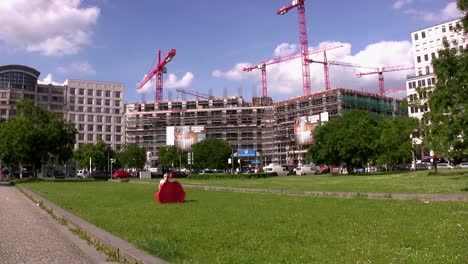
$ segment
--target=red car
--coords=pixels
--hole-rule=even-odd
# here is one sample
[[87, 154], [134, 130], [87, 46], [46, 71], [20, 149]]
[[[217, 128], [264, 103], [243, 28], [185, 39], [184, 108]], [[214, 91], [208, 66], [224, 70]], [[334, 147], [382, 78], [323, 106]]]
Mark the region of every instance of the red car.
[[187, 178], [188, 174], [184, 172], [180, 171], [170, 171], [169, 174], [169, 178]]
[[115, 171], [112, 176], [113, 176], [113, 180], [114, 179], [129, 178], [131, 176], [129, 172], [119, 169]]

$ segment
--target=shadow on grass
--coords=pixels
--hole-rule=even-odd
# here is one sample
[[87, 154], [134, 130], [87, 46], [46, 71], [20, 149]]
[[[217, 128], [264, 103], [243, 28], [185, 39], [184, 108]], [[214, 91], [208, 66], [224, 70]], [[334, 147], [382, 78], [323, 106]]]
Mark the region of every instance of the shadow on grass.
[[186, 203], [199, 202], [197, 200], [184, 200], [184, 203]]
[[467, 187], [460, 189], [460, 191], [464, 192], [468, 192], [468, 187]]
[[459, 179], [468, 178], [468, 173], [465, 171], [461, 171], [453, 170], [447, 171], [445, 170], [441, 172], [439, 169], [436, 174], [434, 171], [427, 172], [427, 176], [437, 176], [448, 177], [459, 176], [461, 176], [453, 179]]

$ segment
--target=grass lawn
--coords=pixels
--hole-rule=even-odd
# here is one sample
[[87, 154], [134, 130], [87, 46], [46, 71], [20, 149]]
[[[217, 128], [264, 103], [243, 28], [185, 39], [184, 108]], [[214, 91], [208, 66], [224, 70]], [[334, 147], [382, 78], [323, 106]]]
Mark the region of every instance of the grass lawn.
[[454, 169], [452, 170], [439, 170], [437, 174], [433, 175], [432, 171], [405, 172], [393, 174], [374, 174], [370, 175], [366, 174], [350, 175], [333, 175], [329, 174], [321, 175], [295, 176], [287, 176], [252, 179], [189, 179], [177, 179], [183, 184], [198, 184], [214, 186], [223, 186], [253, 188], [285, 189], [316, 191], [366, 192], [383, 193], [468, 193], [468, 169]]
[[[31, 182], [24, 185], [69, 211], [148, 252], [174, 263], [468, 263], [468, 203], [452, 202], [432, 202], [355, 199], [343, 199], [324, 197], [287, 196], [216, 191], [208, 191], [186, 188], [186, 202], [182, 204], [159, 204], [153, 198], [157, 184], [139, 184], [100, 182]], [[297, 177], [283, 177], [286, 181]]]

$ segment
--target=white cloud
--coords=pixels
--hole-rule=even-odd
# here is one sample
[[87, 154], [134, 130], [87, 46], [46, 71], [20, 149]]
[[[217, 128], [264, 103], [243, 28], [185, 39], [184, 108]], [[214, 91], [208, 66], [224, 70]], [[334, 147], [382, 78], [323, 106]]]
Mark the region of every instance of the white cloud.
[[275, 48], [274, 55], [276, 57], [280, 57], [294, 54], [299, 52], [297, 45], [293, 44], [286, 43], [282, 43]]
[[417, 17], [426, 21], [433, 22], [437, 22], [449, 20], [458, 18], [462, 16], [462, 14], [459, 9], [458, 11], [457, 4], [455, 1], [448, 3], [443, 9], [437, 12], [430, 12], [419, 10], [413, 9], [409, 9], [405, 11], [405, 13], [416, 16]]
[[70, 64], [65, 66], [61, 66], [57, 68], [57, 71], [61, 73], [67, 74], [76, 73], [81, 73], [89, 75], [94, 75], [96, 74], [96, 70], [86, 61], [81, 61], [77, 62], [74, 62]]
[[164, 87], [169, 88], [167, 89], [185, 88], [189, 87], [191, 84], [193, 80], [194, 76], [192, 72], [188, 72], [179, 80], [175, 74], [169, 74], [167, 79], [164, 83]]
[[394, 2], [393, 7], [395, 9], [400, 9], [404, 6], [409, 4], [413, 2], [413, 0], [398, 0]]
[[64, 85], [68, 82], [67, 81], [60, 83], [53, 80], [53, 75], [50, 73], [48, 73], [46, 77], [41, 80], [38, 80], [38, 83], [41, 84], [45, 84], [60, 85]]
[[[179, 80], [176, 75], [172, 73], [168, 75], [167, 80], [164, 81], [163, 85], [163, 89], [168, 89], [185, 88], [189, 87], [192, 83], [194, 76], [192, 72], [186, 72], [183, 77]], [[137, 90], [138, 93], [153, 94], [155, 93], [155, 77], [154, 77], [149, 80], [148, 81], [141, 89]], [[141, 79], [143, 80], [147, 75], [146, 75]]]
[[74, 54], [78, 53], [83, 46], [90, 43], [90, 27], [96, 23], [100, 13], [100, 9], [94, 6], [88, 7], [81, 7], [81, 0], [2, 0], [0, 3], [0, 40], [10, 46], [18, 47], [29, 52], [38, 52], [47, 56], [57, 56]]
[[[316, 47], [310, 47], [309, 51], [331, 46], [342, 45], [343, 47], [338, 48], [327, 51], [327, 59], [330, 61], [336, 61], [375, 67], [403, 65], [413, 65], [412, 46], [409, 41], [385, 41], [369, 45], [364, 49], [354, 54], [351, 53], [351, 44], [332, 41], [319, 43]], [[300, 58], [290, 61], [269, 65], [267, 67], [267, 83], [269, 96], [288, 97], [303, 95], [302, 67]], [[329, 72], [331, 88], [340, 88], [353, 89], [363, 91], [374, 92], [378, 92], [378, 78], [377, 74], [365, 76], [361, 78], [357, 78], [356, 74], [362, 71], [370, 71], [367, 69], [330, 65]], [[261, 87], [261, 74], [259, 70], [254, 70], [250, 74], [242, 71], [242, 69], [247, 63], [238, 63], [231, 69], [225, 72], [218, 70], [213, 71], [213, 76], [226, 79], [233, 81], [250, 80], [256, 84], [256, 88], [260, 91]], [[324, 90], [324, 69], [323, 64], [311, 63], [310, 70], [311, 88], [312, 92], [316, 92]], [[400, 71], [384, 73], [385, 83], [385, 87], [392, 88], [399, 86], [404, 86], [407, 74], [414, 74], [414, 70], [407, 70], [405, 71]], [[319, 61], [323, 61], [323, 52], [318, 53], [309, 57]]]

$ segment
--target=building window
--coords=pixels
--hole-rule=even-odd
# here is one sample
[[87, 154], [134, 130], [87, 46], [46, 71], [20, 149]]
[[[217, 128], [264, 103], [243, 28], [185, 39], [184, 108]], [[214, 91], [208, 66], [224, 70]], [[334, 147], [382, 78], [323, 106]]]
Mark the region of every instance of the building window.
[[111, 132], [111, 126], [110, 125], [106, 125], [106, 131], [104, 132]]
[[70, 114], [69, 117], [70, 122], [71, 121], [75, 121], [75, 114]]
[[121, 126], [116, 126], [115, 130], [117, 130], [115, 131], [120, 133], [122, 130], [121, 131]]
[[120, 124], [121, 122], [121, 117], [115, 117], [115, 123]]
[[102, 104], [102, 100], [100, 99], [96, 99], [96, 105], [101, 105]]
[[117, 107], [121, 106], [120, 105], [120, 101], [119, 100], [115, 100], [114, 102], [114, 106]]
[[102, 115], [98, 115], [97, 117], [97, 121], [98, 123], [102, 123], [103, 119], [103, 116]]
[[442, 26], [442, 33], [445, 33], [446, 31], [446, 30], [445, 26]]
[[414, 40], [418, 40], [418, 34], [416, 32], [414, 35]]
[[452, 24], [449, 24], [449, 31], [453, 31], [453, 27]]
[[102, 90], [97, 90], [96, 92], [96, 96], [102, 97]]
[[92, 132], [94, 128], [95, 127], [91, 124], [88, 124], [87, 132], [88, 130], [88, 132]]
[[420, 63], [421, 61], [421, 57], [419, 56], [417, 56], [417, 62]]
[[106, 135], [106, 141], [109, 142], [111, 141], [111, 135]]
[[83, 122], [85, 118], [84, 119], [84, 114], [80, 114], [78, 117], [78, 121]]
[[429, 59], [428, 54], [425, 54], [424, 57], [425, 61], [428, 61]]
[[84, 134], [83, 133], [79, 133], [79, 137], [78, 135], [79, 139], [80, 140], [84, 140]]
[[87, 111], [88, 113], [92, 113], [93, 112], [93, 108], [91, 107], [87, 107]]
[[92, 105], [93, 103], [93, 99], [92, 98], [88, 98], [87, 100], [87, 104]]
[[92, 115], [88, 115], [88, 119], [87, 117], [88, 122], [94, 122], [94, 116]]
[[436, 59], [436, 57], [435, 52], [432, 52], [431, 55], [432, 60]]
[[95, 110], [96, 113], [100, 113], [101, 112], [101, 108], [100, 107], [96, 107]]
[[115, 110], [114, 108], [114, 114], [120, 114], [120, 109], [116, 108]]
[[106, 123], [111, 123], [111, 116], [106, 116]]
[[426, 71], [426, 74], [430, 74], [430, 67], [428, 66], [425, 67]]
[[117, 142], [121, 142], [121, 135], [115, 135], [115, 141]]
[[84, 107], [83, 106], [79, 106], [78, 108], [78, 112], [83, 112], [84, 111]]
[[84, 104], [84, 98], [83, 97], [79, 97], [78, 100], [78, 104]]
[[424, 75], [422, 73], [422, 69], [419, 69], [418, 71], [418, 75], [420, 76]]
[[102, 134], [97, 134], [96, 137], [97, 142], [98, 141], [102, 140]]
[[79, 88], [79, 95], [84, 95], [84, 89], [83, 88]]
[[75, 88], [70, 88], [70, 95], [75, 95]]
[[114, 94], [115, 94], [115, 98], [120, 98], [121, 93], [119, 91], [115, 91]]
[[421, 35], [422, 38], [425, 38], [426, 37], [425, 32], [422, 32]]
[[110, 99], [105, 99], [105, 106], [110, 106]]
[[79, 126], [78, 130], [80, 131], [84, 131], [84, 124], [79, 124]]
[[93, 141], [93, 134], [88, 134], [87, 137], [88, 142], [89, 141]]
[[111, 95], [110, 91], [105, 91], [105, 97], [110, 97], [110, 93]]
[[109, 114], [110, 112], [110, 108], [104, 108], [104, 113], [105, 113]]
[[88, 94], [87, 92], [88, 96], [93, 96], [93, 90], [92, 89], [88, 89]]
[[425, 79], [424, 78], [422, 81], [421, 79], [421, 83], [422, 85], [420, 86], [425, 87], [426, 85]]

